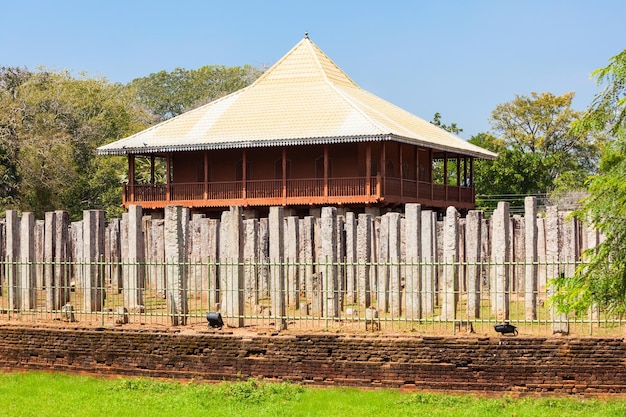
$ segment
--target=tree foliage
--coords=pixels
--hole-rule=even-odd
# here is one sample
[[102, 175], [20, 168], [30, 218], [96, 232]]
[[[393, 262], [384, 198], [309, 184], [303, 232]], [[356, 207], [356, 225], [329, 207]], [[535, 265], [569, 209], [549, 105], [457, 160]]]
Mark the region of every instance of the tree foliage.
[[584, 253], [589, 261], [577, 269], [574, 277], [563, 277], [553, 281], [559, 291], [553, 300], [563, 312], [573, 310], [585, 313], [593, 304], [618, 313], [626, 313], [626, 105], [626, 49], [610, 60], [609, 65], [594, 72], [593, 75], [599, 85], [604, 85], [603, 89], [594, 99], [589, 109], [584, 116], [573, 128], [578, 131], [589, 131], [610, 136], [611, 140], [607, 145], [600, 162], [599, 171], [589, 182], [589, 195], [576, 215], [597, 229], [604, 239], [600, 244]]
[[95, 151], [97, 147], [112, 140], [127, 136], [147, 126], [149, 119], [147, 113], [138, 106], [127, 88], [122, 85], [111, 83], [106, 80], [83, 77], [75, 78], [65, 71], [58, 72], [42, 71], [32, 73], [21, 69], [3, 68], [0, 78], [5, 81], [0, 84], [0, 130], [2, 134], [0, 161], [4, 154], [9, 162], [3, 165], [3, 174], [14, 180], [14, 185], [1, 191], [12, 198], [4, 198], [3, 207], [35, 212], [40, 218], [46, 210], [67, 209], [74, 218], [79, 217], [83, 209], [99, 208], [113, 210], [120, 206], [121, 200], [120, 176], [126, 166], [120, 158], [95, 158]]
[[135, 79], [129, 85], [135, 89], [137, 99], [161, 120], [165, 120], [229, 94], [251, 84], [262, 73], [261, 69], [249, 65], [229, 67], [218, 65], [204, 66], [197, 69], [188, 70], [183, 68], [177, 68], [170, 72], [163, 70], [145, 77]]
[[531, 96], [517, 96], [511, 101], [497, 106], [492, 113], [491, 122], [493, 134], [480, 134], [471, 138], [470, 142], [498, 153], [498, 158], [493, 161], [478, 161], [475, 169], [477, 194], [487, 195], [548, 193], [556, 190], [583, 189], [586, 178], [595, 171], [601, 147], [601, 141], [588, 131], [570, 129], [572, 125], [581, 115], [571, 108], [574, 93], [569, 93], [559, 96], [549, 93], [532, 93]]

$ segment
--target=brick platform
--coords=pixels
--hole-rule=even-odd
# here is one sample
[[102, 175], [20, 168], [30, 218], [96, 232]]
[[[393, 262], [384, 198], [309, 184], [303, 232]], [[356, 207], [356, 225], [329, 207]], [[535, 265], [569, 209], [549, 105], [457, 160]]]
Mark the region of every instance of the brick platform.
[[0, 327], [0, 368], [14, 370], [48, 370], [204, 380], [228, 380], [252, 376], [278, 381], [287, 380], [306, 384], [371, 387], [391, 387], [439, 390], [581, 394], [626, 393], [626, 345], [622, 339], [591, 338], [462, 337], [364, 336], [317, 334], [295, 335], [240, 335], [217, 333], [186, 334], [181, 332], [138, 331], [114, 329], [65, 329], [20, 327], [12, 325]]

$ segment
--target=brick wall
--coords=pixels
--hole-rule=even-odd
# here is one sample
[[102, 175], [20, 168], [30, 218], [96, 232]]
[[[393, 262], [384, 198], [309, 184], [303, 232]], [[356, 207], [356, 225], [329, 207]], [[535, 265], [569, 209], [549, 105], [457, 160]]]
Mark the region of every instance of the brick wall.
[[584, 338], [467, 337], [359, 336], [321, 334], [266, 336], [246, 336], [218, 333], [185, 334], [178, 332], [137, 331], [116, 329], [96, 330], [16, 327], [11, 325], [0, 327], [0, 367], [13, 370], [38, 369], [101, 374], [113, 374], [207, 380], [219, 380], [250, 376], [320, 385], [344, 385], [368, 387], [397, 387], [435, 390], [547, 392], [589, 394], [612, 393], [626, 393], [626, 345], [622, 339]]

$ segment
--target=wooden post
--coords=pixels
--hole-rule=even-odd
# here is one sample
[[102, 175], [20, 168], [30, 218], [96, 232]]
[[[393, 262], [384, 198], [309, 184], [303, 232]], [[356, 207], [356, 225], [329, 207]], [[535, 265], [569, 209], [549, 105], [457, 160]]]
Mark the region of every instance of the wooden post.
[[153, 155], [151, 155], [150, 160], [151, 163], [150, 168], [150, 182], [153, 186], [155, 183], [155, 156]]
[[166, 157], [166, 201], [170, 201], [171, 199], [171, 153], [168, 153]]
[[328, 167], [329, 163], [328, 146], [326, 143], [324, 146], [324, 197], [328, 197], [329, 193], [328, 186], [328, 171], [329, 171]]
[[204, 150], [204, 163], [203, 167], [204, 171], [203, 176], [204, 174], [203, 182], [204, 180], [204, 200], [208, 200], [208, 190], [209, 170], [208, 151]]
[[366, 149], [366, 196], [370, 197], [371, 193], [371, 142], [367, 142]]
[[400, 187], [400, 197], [403, 198], [404, 194], [403, 192], [404, 188], [404, 183], [403, 162], [403, 148], [402, 144], [398, 144], [399, 150], [399, 159], [400, 167], [399, 165]]
[[129, 192], [130, 190], [129, 196], [130, 202], [134, 202], [135, 200], [134, 194], [135, 172], [135, 155], [133, 154], [129, 154], [128, 160], [129, 168]]
[[385, 153], [385, 142], [382, 143], [382, 148], [380, 152], [380, 174], [381, 178], [379, 182], [380, 184], [380, 193], [379, 191], [378, 195], [380, 198], [381, 194], [385, 192], [385, 188], [381, 182], [385, 181], [387, 168], [386, 165], [386, 161], [387, 159]]
[[461, 172], [460, 155], [457, 154], [456, 163], [457, 186], [457, 201], [461, 201], [461, 190], [460, 188], [462, 184], [461, 181]]
[[415, 145], [414, 147], [414, 151], [415, 169], [416, 189], [416, 197], [418, 200], [420, 196], [419, 193], [419, 184], [420, 180], [419, 171], [419, 150]]
[[[247, 153], [246, 149], [242, 149], [242, 198], [245, 200], [247, 197]], [[283, 177], [285, 169], [284, 167], [285, 163], [284, 152], [284, 147], [283, 150]], [[283, 179], [283, 195], [285, 198], [285, 182], [284, 178]]]

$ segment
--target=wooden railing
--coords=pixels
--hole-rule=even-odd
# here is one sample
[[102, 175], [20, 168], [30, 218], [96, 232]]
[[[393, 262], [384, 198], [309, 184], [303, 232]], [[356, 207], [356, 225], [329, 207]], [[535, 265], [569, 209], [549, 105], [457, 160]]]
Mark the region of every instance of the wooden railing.
[[361, 177], [337, 178], [329, 178], [326, 184], [322, 178], [292, 179], [257, 180], [224, 182], [197, 183], [149, 184], [124, 185], [124, 204], [149, 203], [162, 207], [169, 202], [188, 202], [193, 205], [204, 206], [224, 202], [231, 204], [263, 204], [264, 199], [269, 204], [304, 204], [306, 200], [313, 204], [319, 204], [326, 201], [331, 202], [342, 203], [344, 198], [346, 202], [356, 202], [375, 203], [379, 201], [395, 202], [422, 201], [429, 205], [442, 206], [446, 204], [462, 203], [466, 206], [474, 203], [474, 190], [469, 187], [446, 185], [400, 178], [374, 176], [369, 178]]

